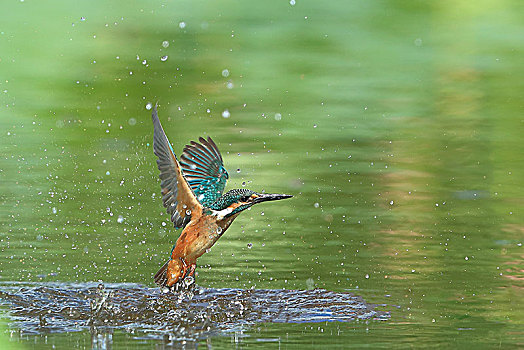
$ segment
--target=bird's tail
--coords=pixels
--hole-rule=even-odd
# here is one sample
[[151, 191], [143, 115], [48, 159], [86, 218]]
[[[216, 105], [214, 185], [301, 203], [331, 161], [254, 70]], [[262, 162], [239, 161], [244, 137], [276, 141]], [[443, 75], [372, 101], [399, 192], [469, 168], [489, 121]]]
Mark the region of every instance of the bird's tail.
[[184, 272], [184, 267], [180, 259], [170, 259], [161, 267], [154, 277], [155, 283], [162, 287], [171, 287], [177, 282], [181, 279]]
[[154, 278], [155, 283], [160, 286], [164, 288], [167, 284], [167, 279], [168, 281], [167, 274], [167, 273], [169, 262], [168, 260], [158, 271], [155, 275]]

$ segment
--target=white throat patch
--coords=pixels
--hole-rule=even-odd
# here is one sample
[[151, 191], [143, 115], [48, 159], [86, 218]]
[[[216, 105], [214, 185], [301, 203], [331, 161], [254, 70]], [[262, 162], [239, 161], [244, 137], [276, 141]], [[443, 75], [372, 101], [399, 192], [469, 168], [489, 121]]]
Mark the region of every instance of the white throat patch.
[[235, 209], [231, 207], [229, 207], [218, 211], [212, 210], [212, 214], [210, 215], [216, 216], [218, 221], [222, 220]]

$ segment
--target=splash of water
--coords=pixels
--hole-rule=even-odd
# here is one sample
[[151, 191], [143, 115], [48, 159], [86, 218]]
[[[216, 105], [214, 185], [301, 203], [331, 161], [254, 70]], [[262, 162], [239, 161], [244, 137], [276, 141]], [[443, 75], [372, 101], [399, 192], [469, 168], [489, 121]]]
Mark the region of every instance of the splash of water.
[[285, 323], [307, 323], [333, 321], [344, 322], [373, 319], [378, 320], [385, 320], [389, 318], [388, 312], [375, 311], [375, 305], [368, 304], [360, 297], [347, 293], [340, 293], [317, 289], [304, 291], [292, 290], [253, 290], [200, 288], [189, 282], [191, 288], [180, 293], [167, 292], [134, 284], [69, 284], [57, 283], [39, 284], [1, 283], [0, 288], [0, 305], [9, 310], [10, 327], [20, 329], [23, 333], [38, 334], [49, 332], [69, 332], [89, 329], [95, 340], [106, 341], [100, 334], [109, 333], [117, 329], [128, 331], [147, 333], [148, 338], [163, 338], [168, 337], [170, 341], [202, 339], [212, 334], [232, 332], [239, 327], [247, 327], [260, 323], [280, 322]]

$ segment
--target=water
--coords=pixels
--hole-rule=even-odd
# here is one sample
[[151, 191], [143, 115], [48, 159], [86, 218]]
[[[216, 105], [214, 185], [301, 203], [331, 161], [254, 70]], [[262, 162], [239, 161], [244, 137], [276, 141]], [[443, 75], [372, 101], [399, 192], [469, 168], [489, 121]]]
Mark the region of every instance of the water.
[[[1, 335], [11, 347], [72, 348], [108, 347], [153, 348], [158, 345], [230, 347], [257, 344], [286, 347], [352, 346], [389, 347], [522, 347], [524, 334], [522, 251], [524, 183], [522, 81], [522, 8], [520, 1], [435, 3], [419, 2], [342, 2], [216, 3], [173, 2], [76, 4], [55, 0], [50, 3], [2, 2], [0, 13], [5, 13], [0, 30], [0, 272], [3, 314]], [[177, 309], [197, 316], [215, 295], [225, 304], [205, 315], [217, 315], [237, 300], [250, 312], [212, 320], [209, 334], [197, 320], [184, 325], [188, 340], [179, 339], [167, 312], [159, 312], [157, 324], [151, 310], [167, 310], [172, 303], [154, 289], [152, 276], [166, 260], [177, 235], [162, 207], [152, 142], [151, 107], [158, 102], [160, 117], [176, 152], [200, 136], [212, 136], [222, 152], [230, 177], [227, 187], [294, 195], [292, 200], [258, 205], [242, 214], [214, 247], [198, 260], [197, 284], [204, 292]], [[131, 327], [119, 313], [108, 328], [98, 324], [90, 329], [90, 301], [101, 282], [111, 294], [112, 312], [128, 302], [139, 309], [124, 314], [144, 316]], [[329, 322], [322, 310], [346, 297], [341, 305], [352, 316], [354, 305], [367, 305], [375, 313], [386, 312], [386, 318]], [[293, 322], [268, 322], [280, 315], [273, 310], [267, 315], [248, 302], [279, 297], [294, 307]], [[52, 303], [56, 296], [78, 311], [62, 310]], [[51, 309], [54, 319], [43, 316], [43, 328], [39, 322], [44, 311]], [[321, 311], [311, 313], [305, 298]], [[101, 321], [110, 311], [102, 308]]]
[[[117, 332], [123, 333], [132, 339], [145, 339], [171, 345], [195, 345], [204, 341], [211, 345], [214, 337], [248, 337], [242, 333], [258, 324], [271, 323], [297, 324], [312, 323], [325, 324], [331, 322], [352, 322], [365, 320], [386, 321], [390, 314], [374, 310], [377, 305], [369, 305], [360, 298], [349, 293], [339, 293], [316, 289], [300, 291], [291, 290], [230, 289], [194, 288], [189, 292], [173, 294], [160, 292], [157, 288], [147, 288], [138, 285], [124, 284], [101, 285], [82, 284], [46, 283], [29, 284], [8, 282], [1, 285], [0, 290], [3, 305], [10, 308], [11, 328], [19, 330], [10, 334], [19, 339], [32, 335], [79, 332], [90, 333], [94, 347], [110, 348], [113, 343], [112, 335]], [[256, 339], [255, 342], [265, 341], [280, 342], [276, 339]]]

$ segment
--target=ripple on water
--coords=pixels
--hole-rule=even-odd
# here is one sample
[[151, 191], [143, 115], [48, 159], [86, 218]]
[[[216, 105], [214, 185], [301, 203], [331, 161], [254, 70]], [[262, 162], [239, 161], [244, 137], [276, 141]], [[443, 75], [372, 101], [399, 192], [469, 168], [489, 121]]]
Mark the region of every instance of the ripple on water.
[[68, 284], [56, 283], [40, 284], [14, 283], [0, 283], [0, 304], [9, 309], [9, 315], [11, 326], [19, 329], [24, 333], [40, 334], [44, 332], [67, 332], [80, 331], [88, 329], [107, 330], [119, 329], [143, 332], [149, 338], [162, 338], [166, 336], [173, 340], [179, 339], [196, 340], [211, 334], [226, 333], [239, 327], [271, 322], [285, 323], [346, 322], [363, 319], [385, 320], [390, 317], [388, 313], [375, 310], [375, 305], [368, 304], [360, 297], [347, 293], [333, 292], [319, 289], [302, 291], [292, 290], [258, 290], [195, 288], [191, 299], [163, 293], [158, 288], [149, 288], [134, 284], [107, 284], [103, 286], [94, 284]]

